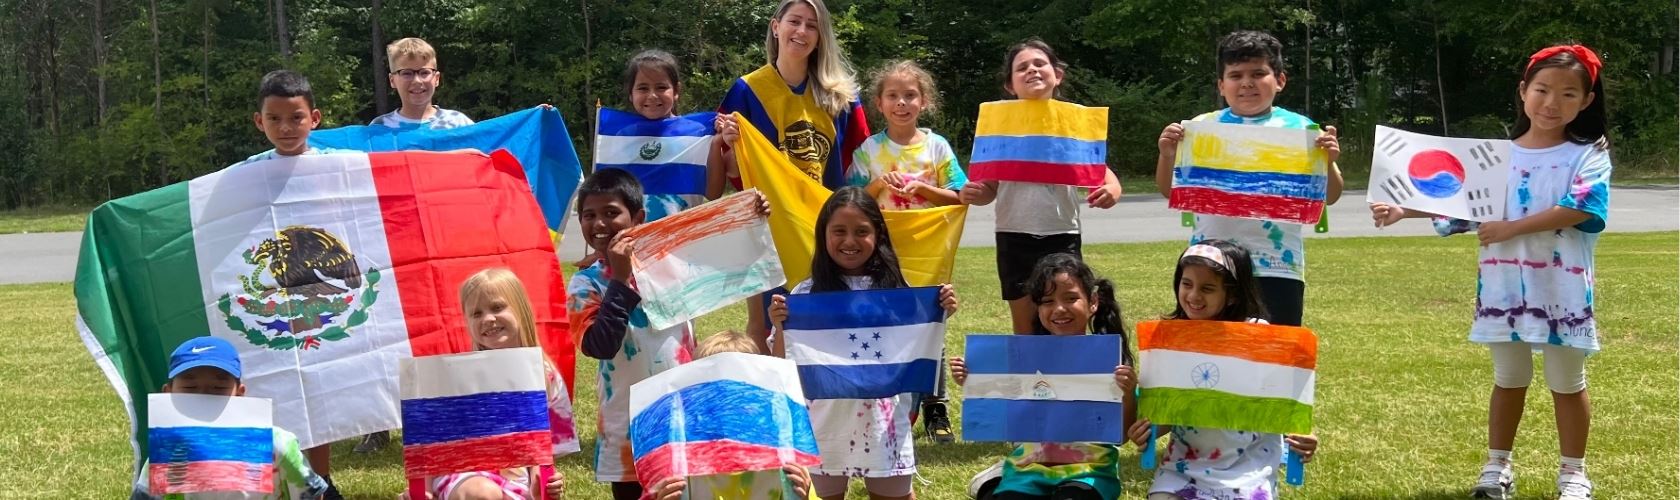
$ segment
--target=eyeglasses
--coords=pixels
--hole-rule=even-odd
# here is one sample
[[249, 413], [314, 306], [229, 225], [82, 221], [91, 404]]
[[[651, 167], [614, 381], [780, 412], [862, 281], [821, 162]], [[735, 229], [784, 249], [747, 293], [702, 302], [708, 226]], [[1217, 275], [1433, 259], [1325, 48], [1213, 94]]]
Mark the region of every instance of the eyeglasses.
[[405, 69], [394, 71], [391, 74], [395, 75], [404, 80], [412, 80], [416, 79], [423, 80], [428, 80], [442, 72], [432, 68], [421, 68], [419, 69]]

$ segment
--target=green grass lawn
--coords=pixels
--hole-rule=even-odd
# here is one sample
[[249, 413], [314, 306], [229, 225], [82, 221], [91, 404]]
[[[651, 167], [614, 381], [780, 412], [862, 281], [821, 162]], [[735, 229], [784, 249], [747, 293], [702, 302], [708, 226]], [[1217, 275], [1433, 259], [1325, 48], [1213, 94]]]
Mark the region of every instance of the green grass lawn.
[[92, 209], [88, 207], [70, 206], [45, 206], [11, 210], [0, 210], [0, 234], [48, 232], [79, 231], [84, 228], [86, 217]]
[[[1485, 410], [1492, 374], [1486, 350], [1466, 341], [1475, 276], [1473, 238], [1360, 238], [1312, 240], [1306, 323], [1320, 334], [1321, 347], [1316, 420], [1324, 448], [1308, 468], [1305, 488], [1283, 490], [1286, 499], [1463, 498], [1479, 469], [1485, 449]], [[74, 332], [74, 307], [69, 284], [0, 286], [0, 334], [11, 348], [0, 352], [0, 457], [0, 498], [125, 498], [131, 461], [125, 412]], [[1668, 499], [1679, 497], [1677, 447], [1677, 300], [1676, 233], [1607, 234], [1598, 245], [1598, 318], [1605, 349], [1589, 362], [1589, 380], [1596, 411], [1589, 455], [1590, 470], [1601, 499], [1637, 498]], [[1181, 243], [1088, 245], [1088, 262], [1117, 284], [1128, 321], [1148, 319], [1170, 311], [1172, 263]], [[991, 249], [962, 249], [956, 279], [964, 310], [953, 319], [947, 341], [952, 355], [960, 354], [964, 333], [1007, 330], [1007, 312], [999, 299]], [[1536, 380], [1517, 445], [1520, 498], [1552, 498], [1557, 452], [1550, 399]], [[919, 439], [917, 455], [923, 481], [917, 488], [920, 498], [961, 499], [970, 476], [1005, 454], [1006, 446], [994, 443], [935, 445]], [[395, 447], [373, 456], [353, 455], [346, 441], [335, 448], [335, 478], [351, 498], [390, 499], [402, 488], [400, 456]], [[586, 449], [592, 444], [595, 414], [592, 362], [579, 355], [578, 418]], [[592, 483], [587, 452], [560, 461], [573, 498], [606, 499], [605, 488]], [[1142, 498], [1150, 476], [1137, 468], [1135, 449], [1125, 448], [1126, 498]], [[731, 308], [699, 320], [697, 329], [702, 335], [743, 324], [741, 308]], [[954, 390], [954, 409], [960, 411], [960, 390]]]

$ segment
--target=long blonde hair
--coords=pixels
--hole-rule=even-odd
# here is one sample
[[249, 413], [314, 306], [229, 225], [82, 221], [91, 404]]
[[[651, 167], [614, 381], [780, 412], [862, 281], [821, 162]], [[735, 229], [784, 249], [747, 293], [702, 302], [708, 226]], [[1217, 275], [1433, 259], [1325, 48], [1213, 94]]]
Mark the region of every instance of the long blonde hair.
[[[471, 313], [475, 305], [491, 296], [499, 296], [509, 303], [520, 331], [518, 336], [521, 347], [542, 347], [535, 325], [533, 309], [525, 289], [517, 275], [506, 267], [494, 267], [482, 270], [467, 278], [462, 284], [459, 290], [459, 300], [463, 309], [463, 313], [469, 323], [468, 334], [475, 351], [486, 349], [478, 343], [470, 328]], [[558, 373], [546, 351], [542, 356], [545, 369], [549, 373]], [[555, 392], [556, 388], [550, 383], [549, 390], [551, 397]]]
[[837, 117], [848, 109], [852, 101], [857, 99], [858, 91], [855, 71], [840, 49], [833, 27], [832, 17], [822, 0], [781, 0], [767, 29], [765, 47], [769, 66], [776, 67], [778, 48], [774, 27], [779, 22], [791, 5], [797, 2], [806, 4], [815, 11], [820, 31], [819, 43], [807, 60], [808, 90], [812, 92], [816, 103], [832, 116]]

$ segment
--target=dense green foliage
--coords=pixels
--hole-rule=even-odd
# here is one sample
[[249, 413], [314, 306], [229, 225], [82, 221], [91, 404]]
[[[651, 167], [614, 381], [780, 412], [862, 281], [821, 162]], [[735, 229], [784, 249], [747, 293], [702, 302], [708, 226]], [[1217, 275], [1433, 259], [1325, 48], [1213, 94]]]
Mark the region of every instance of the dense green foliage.
[[[647, 46], [672, 50], [686, 65], [685, 109], [711, 109], [733, 79], [764, 63], [763, 36], [773, 2], [766, 0], [495, 0], [0, 0], [0, 53], [10, 63], [0, 77], [0, 156], [0, 209], [48, 203], [88, 203], [137, 192], [209, 172], [269, 147], [251, 124], [256, 83], [263, 73], [283, 66], [300, 70], [312, 80], [328, 126], [360, 124], [397, 103], [393, 97], [375, 100], [375, 60], [391, 39], [417, 35], [437, 45], [445, 78], [436, 102], [480, 120], [547, 101], [563, 110], [576, 137], [586, 137], [594, 103], [622, 103], [620, 72], [628, 55]], [[1657, 0], [1537, 2], [1354, 0], [1220, 2], [1205, 0], [832, 0], [837, 32], [861, 77], [887, 59], [915, 58], [937, 76], [947, 112], [924, 122], [966, 150], [979, 102], [1001, 98], [998, 73], [1005, 46], [1029, 36], [1043, 37], [1071, 62], [1066, 100], [1111, 107], [1111, 165], [1126, 177], [1152, 169], [1155, 137], [1164, 124], [1216, 108], [1214, 45], [1217, 36], [1238, 29], [1268, 30], [1284, 41], [1289, 62], [1288, 87], [1277, 103], [1340, 128], [1348, 177], [1364, 177], [1373, 125], [1383, 123], [1438, 135], [1502, 137], [1515, 118], [1515, 89], [1528, 53], [1553, 42], [1575, 39], [1598, 49], [1605, 61], [1618, 176], [1674, 176], [1676, 157], [1676, 4]], [[384, 37], [375, 46], [375, 23]]]

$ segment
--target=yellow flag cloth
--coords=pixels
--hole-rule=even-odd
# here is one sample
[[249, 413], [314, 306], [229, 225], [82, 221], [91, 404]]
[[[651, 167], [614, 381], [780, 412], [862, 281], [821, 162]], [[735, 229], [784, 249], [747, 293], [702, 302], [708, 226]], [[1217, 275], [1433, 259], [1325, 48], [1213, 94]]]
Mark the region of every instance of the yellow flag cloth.
[[[815, 250], [815, 224], [821, 208], [832, 192], [794, 166], [782, 151], [774, 146], [744, 118], [734, 114], [742, 137], [734, 150], [744, 186], [759, 189], [771, 204], [770, 229], [790, 287], [810, 277], [810, 266]], [[931, 286], [950, 282], [955, 257], [966, 217], [967, 205], [955, 205], [927, 209], [883, 212], [904, 277], [910, 286]]]

